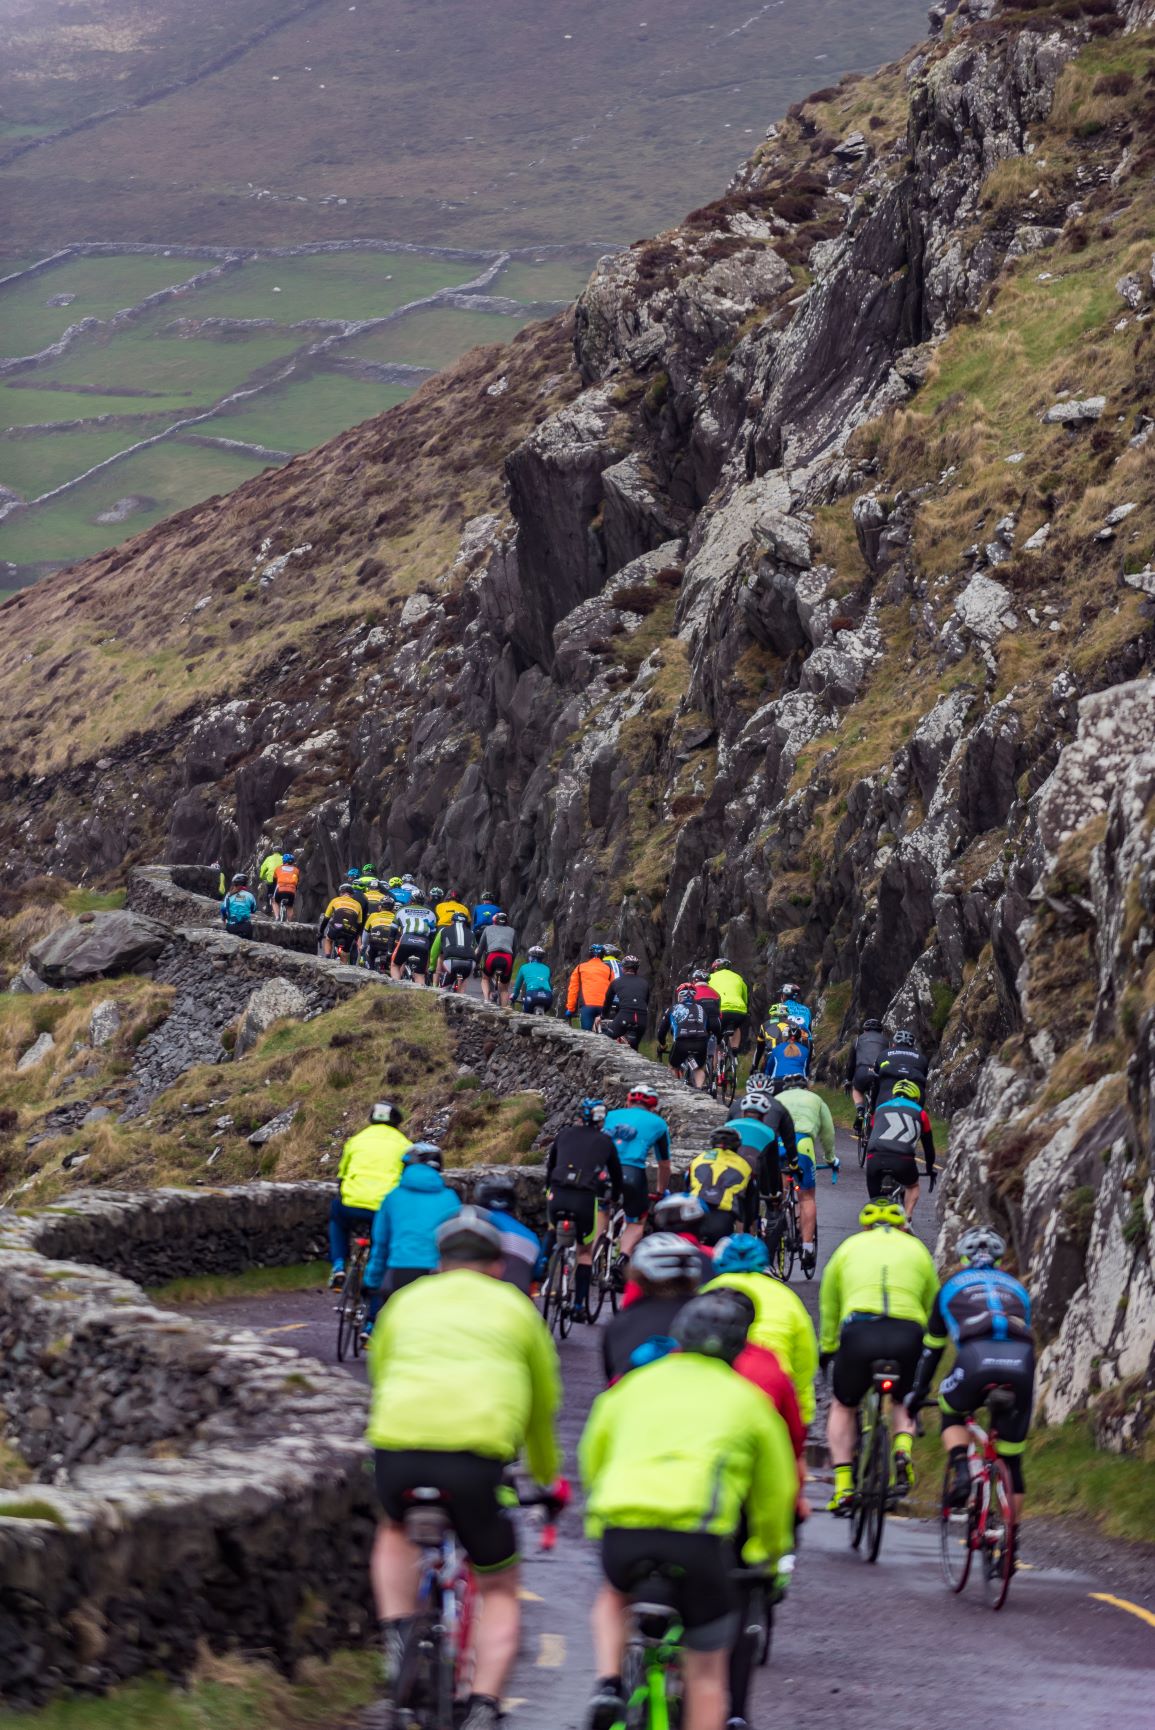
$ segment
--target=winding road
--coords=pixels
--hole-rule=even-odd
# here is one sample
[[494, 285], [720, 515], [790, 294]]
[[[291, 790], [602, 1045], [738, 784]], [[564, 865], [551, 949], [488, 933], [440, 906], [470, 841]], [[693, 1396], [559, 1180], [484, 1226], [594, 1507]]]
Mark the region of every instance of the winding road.
[[[1155, 1582], [1148, 1557], [1096, 1540], [1088, 1544], [1038, 1523], [1027, 1532], [1027, 1562], [1001, 1615], [989, 1613], [976, 1580], [958, 1601], [941, 1584], [936, 1526], [913, 1518], [889, 1521], [879, 1562], [871, 1568], [849, 1549], [846, 1525], [817, 1512], [804, 1530], [794, 1588], [776, 1623], [772, 1661], [756, 1682], [751, 1713], [756, 1730], [797, 1725], [807, 1730], [888, 1730], [911, 1723], [930, 1730], [966, 1723], [983, 1730], [1012, 1723], [1039, 1730], [1151, 1730], [1155, 1722]], [[525, 1566], [523, 1652], [509, 1689], [509, 1730], [579, 1730], [593, 1674], [587, 1614], [599, 1581], [595, 1549], [581, 1539], [579, 1517], [570, 1511], [557, 1550], [548, 1557], [531, 1552]], [[251, 1328], [331, 1363], [335, 1328], [331, 1296], [307, 1292], [198, 1307], [196, 1314], [232, 1328]], [[596, 1329], [576, 1329], [560, 1347], [566, 1391], [562, 1430], [571, 1477], [581, 1428], [602, 1381]], [[819, 1193], [820, 1262], [854, 1226], [866, 1191], [849, 1136], [841, 1135], [842, 1177], [835, 1189], [823, 1173]], [[817, 1319], [818, 1281], [802, 1282], [794, 1284]], [[817, 1468], [812, 1500], [820, 1505], [828, 1494], [825, 1468]], [[929, 1242], [935, 1221], [924, 1196], [918, 1223]]]

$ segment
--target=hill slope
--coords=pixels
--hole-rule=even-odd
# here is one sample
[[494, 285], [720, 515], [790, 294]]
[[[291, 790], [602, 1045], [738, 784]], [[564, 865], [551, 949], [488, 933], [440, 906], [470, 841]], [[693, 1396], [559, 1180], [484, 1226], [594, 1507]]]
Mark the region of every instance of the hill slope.
[[908, 1020], [938, 1052], [937, 1104], [955, 1113], [948, 1214], [997, 1218], [1038, 1293], [1052, 1416], [1096, 1395], [1103, 1436], [1135, 1440], [1151, 1402], [1155, 1211], [1148, 1118], [1155, 1002], [1155, 883], [1146, 869], [1155, 771], [1150, 612], [1155, 511], [1150, 452], [1155, 6], [1060, 0], [1003, 11], [976, 0], [931, 43], [871, 80], [848, 81], [796, 108], [716, 203], [599, 268], [571, 320], [524, 332], [510, 351], [476, 355], [390, 416], [11, 602], [1, 614], [16, 664], [0, 699], [8, 765], [3, 834], [17, 869], [89, 872], [147, 856], [247, 859], [262, 836], [292, 833], [314, 898], [349, 856], [382, 857], [473, 888], [494, 881], [520, 921], [568, 957], [596, 925], [635, 947], [660, 977], [721, 946], [767, 990], [792, 974], [822, 998], [821, 1044], [836, 1050], [865, 1012]]

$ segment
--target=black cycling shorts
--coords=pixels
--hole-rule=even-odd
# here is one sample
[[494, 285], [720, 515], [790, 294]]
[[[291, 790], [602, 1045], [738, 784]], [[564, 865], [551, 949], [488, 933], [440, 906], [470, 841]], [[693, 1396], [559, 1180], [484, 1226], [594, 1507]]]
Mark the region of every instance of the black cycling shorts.
[[725, 1034], [738, 1029], [744, 1037], [749, 1024], [749, 1016], [747, 1012], [741, 1012], [722, 1010], [720, 1014], [721, 1031]]
[[687, 1038], [677, 1038], [673, 1041], [669, 1062], [672, 1069], [678, 1069], [687, 1057], [694, 1057], [699, 1067], [705, 1067], [708, 1053], [709, 1040], [707, 1036], [694, 1036]]
[[892, 1360], [898, 1364], [900, 1373], [894, 1397], [900, 1400], [909, 1392], [922, 1351], [923, 1323], [878, 1315], [847, 1319], [842, 1328], [838, 1351], [834, 1361], [832, 1383], [833, 1396], [844, 1406], [857, 1407], [872, 1385], [874, 1362], [880, 1359]]
[[629, 1166], [622, 1164], [622, 1202], [628, 1223], [641, 1223], [647, 1216], [650, 1209], [649, 1179], [646, 1167]]
[[273, 902], [278, 903], [290, 907], [294, 905], [296, 897], [296, 892], [291, 890], [284, 890], [276, 889], [273, 894]]
[[866, 1066], [859, 1066], [855, 1071], [851, 1083], [853, 1090], [862, 1095], [865, 1099], [869, 1099], [872, 1085], [875, 1078], [873, 1070]]
[[890, 1152], [879, 1149], [868, 1149], [865, 1164], [868, 1196], [872, 1199], [878, 1199], [888, 1179], [892, 1188], [895, 1181], [905, 1190], [920, 1181], [920, 1169], [914, 1156]]
[[744, 1229], [744, 1204], [740, 1203], [735, 1212], [712, 1208], [705, 1214], [697, 1228], [697, 1234], [701, 1243], [710, 1247], [715, 1246], [731, 1235]]
[[454, 955], [445, 955], [443, 950], [440, 959], [446, 976], [452, 978], [460, 977], [469, 978], [474, 970], [474, 962], [472, 958]]
[[587, 1243], [592, 1240], [596, 1227], [598, 1196], [592, 1191], [560, 1186], [551, 1190], [548, 1197], [547, 1216], [550, 1224], [555, 1226], [559, 1218], [567, 1216], [574, 1218], [579, 1243]]
[[484, 1573], [495, 1573], [511, 1567], [519, 1560], [517, 1535], [509, 1509], [502, 1502], [504, 1466], [501, 1461], [466, 1452], [378, 1449], [374, 1463], [378, 1496], [390, 1520], [400, 1525], [408, 1506], [405, 1492], [420, 1488], [434, 1488], [442, 1493], [444, 1509], [474, 1569]]
[[631, 1594], [656, 1572], [663, 1576], [664, 1594], [679, 1612], [685, 1632], [685, 1645], [692, 1650], [707, 1652], [729, 1649], [738, 1633], [738, 1594], [731, 1577], [736, 1561], [732, 1542], [714, 1534], [657, 1529], [608, 1528], [602, 1538], [602, 1568], [608, 1583], [621, 1593]]
[[982, 1408], [991, 1386], [1009, 1386], [1015, 1394], [1015, 1405], [1011, 1412], [998, 1415], [999, 1452], [1020, 1451], [1028, 1433], [1032, 1411], [1035, 1371], [1034, 1347], [1030, 1341], [1020, 1340], [999, 1341], [987, 1338], [965, 1341], [958, 1349], [954, 1365], [939, 1387], [943, 1429]]
[[352, 919], [348, 919], [333, 917], [328, 923], [325, 934], [330, 941], [342, 948], [348, 947], [358, 939], [361, 930]]
[[409, 962], [421, 967], [427, 967], [430, 944], [430, 939], [411, 936], [402, 936], [397, 941], [393, 956], [394, 963], [398, 965]]

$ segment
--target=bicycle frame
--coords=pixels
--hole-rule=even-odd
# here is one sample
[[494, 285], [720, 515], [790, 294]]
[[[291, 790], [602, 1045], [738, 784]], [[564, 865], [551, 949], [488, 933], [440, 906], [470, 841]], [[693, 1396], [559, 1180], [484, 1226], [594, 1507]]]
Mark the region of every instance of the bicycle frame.
[[[968, 1463], [971, 1473], [970, 1494], [965, 1509], [952, 1506], [948, 1500], [948, 1483], [944, 1481], [940, 1534], [943, 1573], [948, 1586], [956, 1595], [966, 1586], [973, 1557], [980, 1556], [984, 1588], [991, 1608], [998, 1612], [1006, 1601], [1014, 1568], [1017, 1526], [1014, 1492], [1006, 1462], [997, 1451], [998, 1388], [992, 1390], [991, 1430], [984, 1430], [972, 1413], [965, 1420], [968, 1436]], [[961, 1558], [954, 1554], [956, 1524], [965, 1521]]]
[[626, 1668], [637, 1667], [641, 1674], [627, 1697], [625, 1716], [615, 1723], [612, 1730], [627, 1730], [628, 1725], [638, 1723], [638, 1712], [645, 1710], [644, 1730], [671, 1730], [670, 1698], [668, 1688], [668, 1679], [680, 1666], [683, 1628], [674, 1618], [665, 1633], [659, 1637], [647, 1636], [637, 1627], [627, 1643]]
[[859, 1435], [854, 1464], [855, 1482], [850, 1538], [852, 1548], [858, 1549], [867, 1537], [866, 1560], [876, 1562], [881, 1546], [886, 1513], [892, 1502], [892, 1483], [891, 1438], [887, 1407], [893, 1399], [899, 1371], [893, 1362], [878, 1360], [873, 1367], [872, 1385], [858, 1407]]

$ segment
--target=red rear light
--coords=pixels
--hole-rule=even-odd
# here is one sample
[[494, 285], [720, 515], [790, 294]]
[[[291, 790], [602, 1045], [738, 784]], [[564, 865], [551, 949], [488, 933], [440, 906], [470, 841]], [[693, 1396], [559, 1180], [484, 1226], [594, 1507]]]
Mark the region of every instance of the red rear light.
[[890, 1392], [894, 1385], [891, 1379], [884, 1379], [881, 1384], [882, 1392]]

